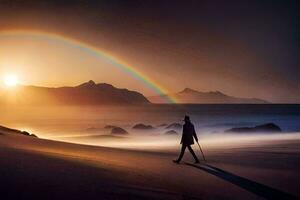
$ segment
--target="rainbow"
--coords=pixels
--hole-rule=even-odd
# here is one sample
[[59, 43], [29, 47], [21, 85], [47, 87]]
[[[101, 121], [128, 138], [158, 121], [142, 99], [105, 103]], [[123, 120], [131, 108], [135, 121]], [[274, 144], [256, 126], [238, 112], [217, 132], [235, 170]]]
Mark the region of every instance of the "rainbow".
[[142, 83], [148, 88], [155, 92], [158, 95], [165, 99], [166, 103], [178, 103], [178, 101], [175, 97], [171, 96], [169, 91], [164, 87], [136, 68], [125, 62], [125, 61], [115, 57], [96, 47], [78, 40], [58, 34], [47, 32], [32, 30], [8, 30], [4, 31], [0, 31], [0, 38], [7, 37], [28, 37], [31, 39], [41, 40], [45, 40], [59, 42], [72, 47], [77, 48], [98, 58], [103, 59], [114, 66], [120, 69], [129, 75], [136, 79]]

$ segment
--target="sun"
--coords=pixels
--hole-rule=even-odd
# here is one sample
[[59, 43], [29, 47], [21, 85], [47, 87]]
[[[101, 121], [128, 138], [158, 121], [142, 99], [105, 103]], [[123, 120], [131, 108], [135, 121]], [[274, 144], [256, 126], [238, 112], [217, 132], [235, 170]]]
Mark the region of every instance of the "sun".
[[18, 76], [14, 74], [8, 74], [10, 75], [5, 75], [3, 81], [5, 85], [5, 86], [9, 87], [13, 87], [17, 85], [19, 83]]

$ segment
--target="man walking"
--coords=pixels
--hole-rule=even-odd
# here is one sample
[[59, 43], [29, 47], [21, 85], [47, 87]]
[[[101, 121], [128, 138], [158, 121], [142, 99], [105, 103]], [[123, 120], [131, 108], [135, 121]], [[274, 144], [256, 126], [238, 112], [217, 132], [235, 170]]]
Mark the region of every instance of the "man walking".
[[199, 161], [193, 150], [191, 146], [192, 145], [194, 144], [194, 137], [197, 142], [198, 142], [198, 139], [195, 130], [194, 125], [191, 123], [190, 118], [189, 116], [185, 116], [184, 120], [185, 124], [183, 125], [183, 129], [181, 143], [179, 144], [182, 144], [181, 152], [177, 160], [173, 160], [173, 162], [179, 164], [184, 154], [186, 148], [188, 148], [190, 152], [193, 156], [195, 160], [195, 163], [199, 163]]

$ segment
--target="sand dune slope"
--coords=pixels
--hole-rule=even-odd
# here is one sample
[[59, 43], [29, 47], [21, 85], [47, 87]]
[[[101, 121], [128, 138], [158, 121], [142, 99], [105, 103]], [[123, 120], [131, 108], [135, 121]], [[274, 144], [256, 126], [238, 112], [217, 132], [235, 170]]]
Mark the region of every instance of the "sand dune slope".
[[[296, 169], [300, 167], [300, 161], [294, 159], [293, 166], [287, 165], [281, 165], [277, 168], [269, 168], [267, 162], [257, 166], [252, 163], [253, 159], [259, 157], [248, 152], [233, 153], [237, 156], [239, 162], [233, 162], [232, 157], [228, 156], [230, 151], [225, 153], [211, 150], [207, 152], [210, 160], [207, 164], [191, 165], [187, 156], [186, 164], [176, 165], [170, 161], [175, 157], [174, 153], [164, 153], [146, 152], [99, 147], [66, 143], [47, 140], [12, 134], [0, 134], [0, 154], [1, 194], [4, 200], [16, 198], [21, 199], [273, 199], [277, 197], [284, 199], [292, 199], [299, 195], [297, 188], [300, 176]], [[269, 159], [277, 159], [276, 158], [272, 154]], [[243, 162], [241, 158], [249, 160]], [[291, 154], [286, 156], [295, 156]]]

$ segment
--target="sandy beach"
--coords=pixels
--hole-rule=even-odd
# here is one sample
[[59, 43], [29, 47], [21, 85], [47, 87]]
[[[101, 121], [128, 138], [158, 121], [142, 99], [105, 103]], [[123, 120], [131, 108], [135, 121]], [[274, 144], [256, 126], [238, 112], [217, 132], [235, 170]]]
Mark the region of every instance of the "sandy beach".
[[10, 133], [1, 133], [0, 138], [0, 156], [1, 192], [3, 199], [131, 199], [272, 199], [295, 199], [300, 196], [299, 188], [298, 188], [300, 176], [299, 140], [280, 141], [256, 145], [250, 147], [218, 148], [204, 149], [208, 161], [195, 165], [191, 157], [187, 154], [183, 162], [179, 165], [172, 163], [178, 152], [162, 151], [150, 152], [138, 150], [130, 150], [74, 144], [41, 139]]
[[0, 200], [206, 200], [300, 200], [300, 20], [300, 1], [243, 0], [223, 1], [201, 0], [192, 1], [116, 0], [0, 0]]

